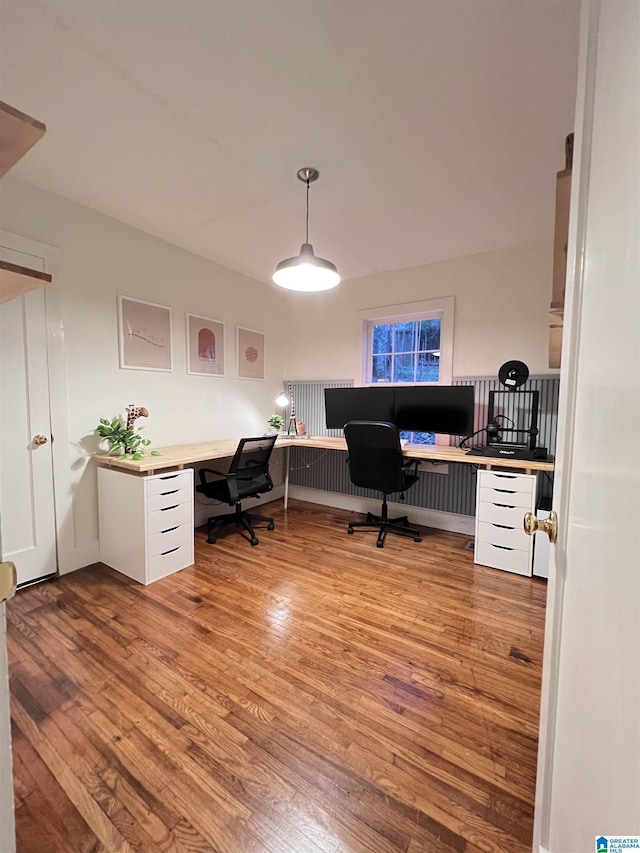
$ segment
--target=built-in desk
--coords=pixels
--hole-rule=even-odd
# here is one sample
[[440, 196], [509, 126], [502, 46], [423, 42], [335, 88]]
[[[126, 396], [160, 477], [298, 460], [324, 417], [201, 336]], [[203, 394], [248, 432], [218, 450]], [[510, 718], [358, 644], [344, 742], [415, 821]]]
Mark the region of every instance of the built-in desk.
[[[161, 489], [169, 471], [181, 470], [190, 465], [233, 456], [238, 444], [238, 439], [225, 439], [211, 442], [170, 446], [157, 448], [158, 456], [151, 456], [148, 452], [141, 460], [104, 455], [94, 457], [99, 466], [110, 469], [119, 469], [122, 473], [129, 472], [144, 478], [157, 478], [159, 485], [154, 484], [153, 488]], [[444, 446], [404, 445], [403, 454], [408, 458], [440, 463], [458, 463], [478, 466], [486, 470], [516, 471], [528, 476], [540, 471], [552, 472], [554, 468], [553, 462], [494, 458], [470, 453], [459, 448]], [[99, 478], [101, 529], [101, 555], [109, 553], [109, 547], [105, 539], [104, 548], [102, 539], [106, 529], [112, 530], [117, 539], [121, 539], [121, 519], [114, 516], [118, 502], [114, 489], [118, 491], [118, 478], [103, 476]], [[284, 508], [288, 503], [290, 456], [291, 447], [296, 446], [346, 452], [347, 446], [344, 438], [324, 437], [286, 437], [278, 437], [275, 447], [285, 449], [284, 476]], [[176, 488], [174, 483], [166, 482], [166, 491], [169, 508], [173, 509], [171, 493]], [[135, 497], [141, 513], [145, 505], [142, 497]], [[160, 553], [168, 567], [170, 559], [168, 551]], [[153, 556], [150, 544], [147, 550], [147, 565]], [[498, 544], [492, 547], [506, 549], [508, 545]], [[107, 529], [105, 521], [107, 516], [111, 520]], [[162, 529], [161, 533], [168, 536], [169, 531]], [[163, 537], [155, 537], [154, 543]], [[180, 547], [171, 543], [175, 550]], [[104, 562], [111, 563], [101, 556]], [[145, 490], [139, 490], [142, 496]], [[189, 544], [181, 543], [181, 547]]]

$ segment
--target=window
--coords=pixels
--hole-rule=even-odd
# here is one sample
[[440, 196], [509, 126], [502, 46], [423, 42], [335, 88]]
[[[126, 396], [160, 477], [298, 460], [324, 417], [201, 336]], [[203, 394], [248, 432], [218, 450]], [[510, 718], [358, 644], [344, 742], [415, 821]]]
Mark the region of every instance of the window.
[[414, 320], [405, 320], [397, 322], [371, 321], [370, 339], [371, 357], [371, 367], [368, 379], [370, 383], [438, 383], [440, 378], [440, 354], [441, 320], [438, 316], [426, 319]]
[[[363, 319], [364, 385], [391, 384], [451, 384], [452, 371], [453, 298], [447, 298], [359, 312]], [[432, 444], [437, 443], [433, 433], [402, 433], [401, 437], [413, 443]]]

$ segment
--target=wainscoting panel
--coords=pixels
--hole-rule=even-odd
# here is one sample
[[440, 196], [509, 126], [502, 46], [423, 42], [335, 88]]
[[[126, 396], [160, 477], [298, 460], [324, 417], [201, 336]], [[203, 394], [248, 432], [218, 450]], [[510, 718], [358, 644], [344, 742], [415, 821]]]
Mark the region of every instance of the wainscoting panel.
[[[406, 493], [406, 504], [449, 513], [471, 516], [475, 514], [476, 465], [448, 463], [448, 474], [431, 471], [421, 471], [419, 482]], [[291, 450], [290, 484], [368, 498], [378, 497], [377, 493], [353, 486], [349, 478], [345, 453], [307, 448], [303, 440]], [[285, 388], [290, 387], [293, 395], [297, 420], [305, 422], [307, 434], [341, 436], [342, 430], [326, 430], [324, 411], [324, 388], [353, 387], [353, 382], [346, 380], [325, 381], [292, 381], [285, 384]], [[539, 390], [539, 429], [538, 444], [546, 447], [551, 455], [555, 455], [558, 402], [559, 378], [556, 374], [530, 378], [521, 390]], [[475, 430], [481, 430], [486, 426], [489, 392], [505, 390], [496, 378], [455, 378], [452, 385], [473, 385], [475, 390]], [[516, 392], [496, 398], [496, 409], [513, 420], [517, 428], [526, 428], [528, 424], [528, 397]], [[538, 494], [547, 497], [551, 495], [551, 476], [539, 474]], [[485, 444], [485, 434], [481, 433], [468, 441], [468, 447]], [[458, 445], [459, 439], [452, 439], [451, 444]], [[505, 434], [505, 440], [515, 440]]]

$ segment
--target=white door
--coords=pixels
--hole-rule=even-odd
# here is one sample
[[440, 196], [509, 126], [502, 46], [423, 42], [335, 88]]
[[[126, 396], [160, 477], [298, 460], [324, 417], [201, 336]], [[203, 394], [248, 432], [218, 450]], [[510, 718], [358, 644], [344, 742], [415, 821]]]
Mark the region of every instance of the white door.
[[597, 849], [619, 850], [610, 837], [640, 836], [640, 423], [640, 3], [636, 0], [604, 0], [583, 5], [576, 126], [576, 154], [570, 230], [557, 473], [553, 504], [559, 518], [559, 536], [551, 564], [545, 643], [534, 850], [555, 853], [592, 853]]
[[[55, 573], [57, 569], [50, 411], [45, 293], [43, 287], [0, 305], [0, 558], [16, 563], [19, 585]], [[0, 258], [41, 270], [45, 261], [0, 245]]]

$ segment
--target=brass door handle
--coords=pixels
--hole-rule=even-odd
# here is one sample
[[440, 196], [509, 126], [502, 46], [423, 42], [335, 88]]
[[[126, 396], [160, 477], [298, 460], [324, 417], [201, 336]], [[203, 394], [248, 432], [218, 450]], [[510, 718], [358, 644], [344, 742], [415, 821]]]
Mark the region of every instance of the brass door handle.
[[34, 445], [39, 446], [46, 444], [48, 441], [47, 437], [41, 434], [38, 434], [33, 437], [32, 442]]
[[557, 541], [557, 527], [558, 521], [556, 511], [552, 511], [547, 519], [540, 520], [531, 512], [526, 513], [524, 517], [524, 530], [529, 535], [534, 535], [535, 532], [540, 531], [544, 532], [548, 535], [549, 539], [552, 544]]
[[0, 562], [0, 604], [12, 598], [16, 591], [17, 579], [17, 574], [15, 565], [12, 561]]

